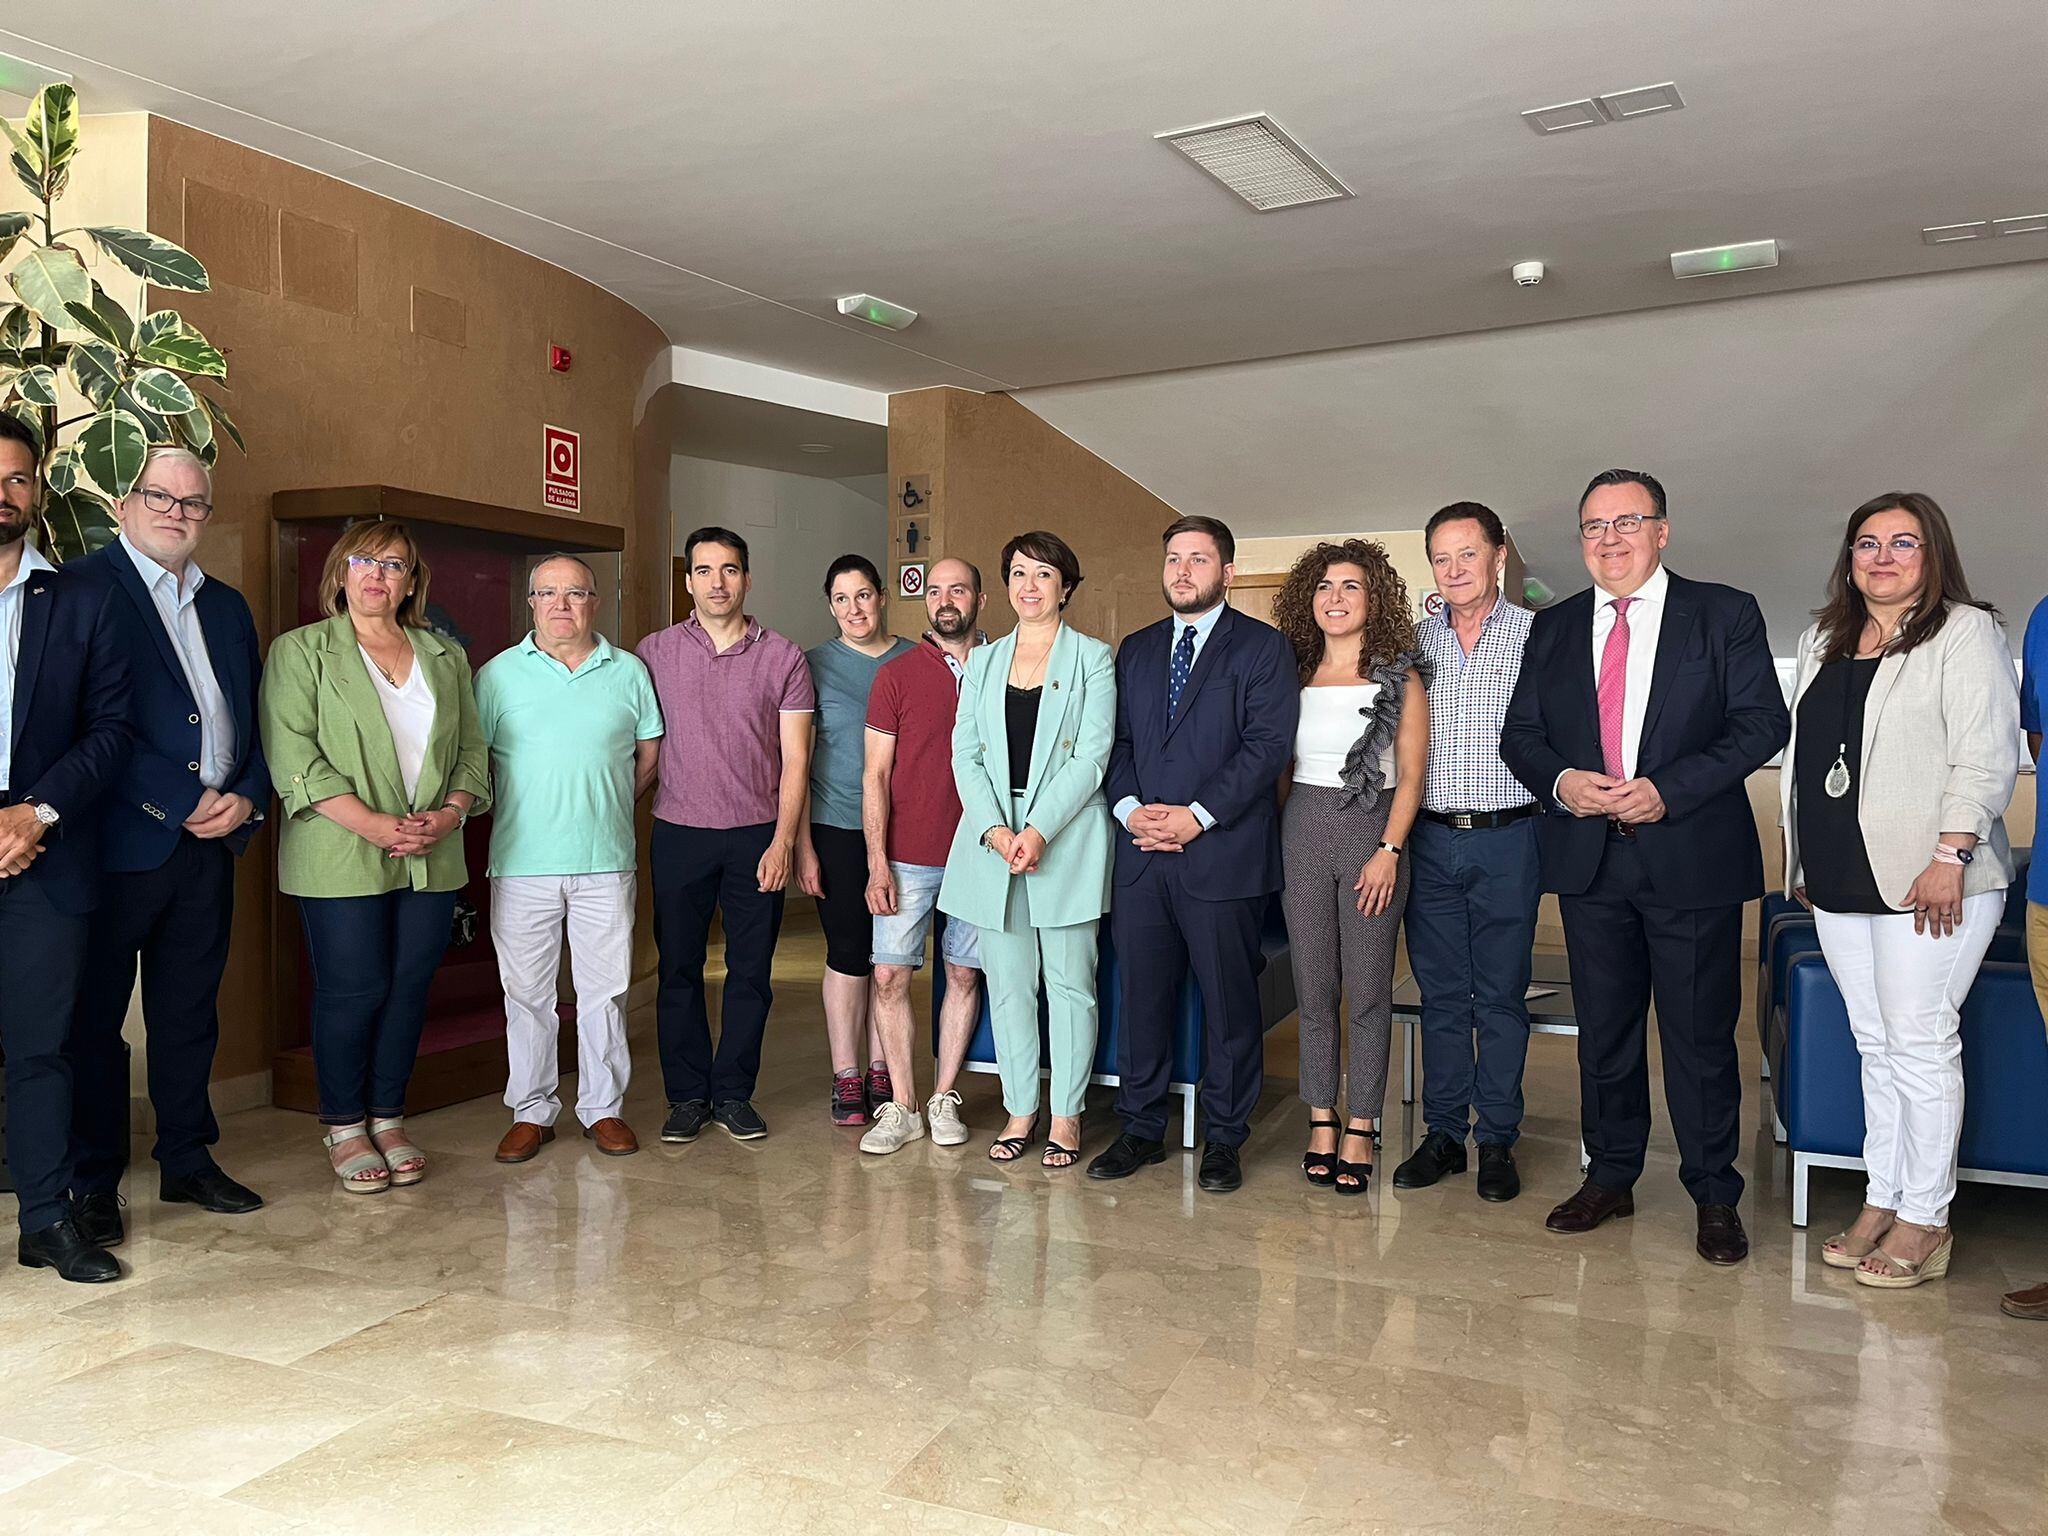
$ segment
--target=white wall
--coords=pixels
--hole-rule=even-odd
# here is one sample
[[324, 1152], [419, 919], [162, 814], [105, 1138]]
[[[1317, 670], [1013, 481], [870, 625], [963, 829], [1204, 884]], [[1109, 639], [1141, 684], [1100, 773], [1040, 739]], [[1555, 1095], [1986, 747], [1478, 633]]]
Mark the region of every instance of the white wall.
[[682, 555], [682, 539], [694, 528], [711, 523], [728, 527], [748, 541], [753, 582], [748, 608], [755, 618], [807, 648], [830, 638], [835, 631], [819, 588], [826, 568], [840, 553], [863, 553], [886, 573], [887, 538], [886, 515], [879, 502], [836, 480], [675, 455], [671, 467], [673, 554]]

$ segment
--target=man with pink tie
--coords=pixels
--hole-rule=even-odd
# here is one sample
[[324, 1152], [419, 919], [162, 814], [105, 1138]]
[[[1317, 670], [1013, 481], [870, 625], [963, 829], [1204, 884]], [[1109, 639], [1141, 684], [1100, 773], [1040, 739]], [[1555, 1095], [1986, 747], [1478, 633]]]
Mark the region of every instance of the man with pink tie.
[[1537, 827], [1543, 886], [1560, 897], [1578, 1024], [1586, 1182], [1546, 1220], [1551, 1231], [1578, 1234], [1633, 1212], [1632, 1189], [1643, 1168], [1650, 1121], [1646, 1014], [1656, 1001], [1667, 1103], [1681, 1156], [1680, 1179], [1698, 1207], [1697, 1252], [1711, 1263], [1734, 1264], [1748, 1255], [1738, 1209], [1740, 1087], [1735, 1032], [1740, 1006], [1742, 905], [1763, 893], [1761, 850], [1744, 780], [1784, 746], [1791, 726], [1758, 605], [1748, 593], [1671, 574], [1661, 563], [1669, 528], [1664, 488], [1649, 474], [1615, 468], [1595, 477], [1579, 501], [1581, 551], [1595, 586], [1536, 615], [1503, 729], [1501, 759], [1547, 810]]

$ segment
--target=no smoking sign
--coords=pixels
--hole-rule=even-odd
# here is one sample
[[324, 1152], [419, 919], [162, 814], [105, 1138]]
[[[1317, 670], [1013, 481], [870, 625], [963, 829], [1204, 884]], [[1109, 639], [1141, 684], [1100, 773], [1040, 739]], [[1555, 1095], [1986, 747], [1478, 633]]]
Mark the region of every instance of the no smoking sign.
[[544, 504], [550, 508], [580, 513], [580, 441], [578, 433], [550, 425], [544, 425], [544, 460], [543, 493]]
[[920, 561], [916, 563], [905, 563], [899, 566], [898, 588], [900, 597], [915, 598], [922, 595], [925, 587], [926, 565]]

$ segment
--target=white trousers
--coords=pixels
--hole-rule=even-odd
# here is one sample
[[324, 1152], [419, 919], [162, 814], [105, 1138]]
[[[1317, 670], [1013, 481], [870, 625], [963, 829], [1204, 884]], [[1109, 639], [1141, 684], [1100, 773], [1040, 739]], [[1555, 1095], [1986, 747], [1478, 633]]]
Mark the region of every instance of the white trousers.
[[1867, 1204], [1919, 1225], [1945, 1226], [1956, 1187], [1964, 1088], [1959, 1031], [1959, 1012], [1991, 941], [2005, 901], [2004, 891], [1991, 891], [1964, 898], [1962, 924], [1945, 939], [1914, 932], [1912, 914], [1860, 915], [1815, 911], [1817, 935], [1830, 970], [1843, 996], [1860, 1056], [1866, 1128]]
[[623, 1004], [631, 979], [635, 876], [631, 871], [605, 874], [493, 878], [491, 931], [505, 997], [509, 1072], [505, 1101], [518, 1121], [551, 1126], [559, 1115], [557, 980], [566, 926], [576, 1002], [579, 1080], [577, 1114], [584, 1126], [619, 1115], [631, 1074]]

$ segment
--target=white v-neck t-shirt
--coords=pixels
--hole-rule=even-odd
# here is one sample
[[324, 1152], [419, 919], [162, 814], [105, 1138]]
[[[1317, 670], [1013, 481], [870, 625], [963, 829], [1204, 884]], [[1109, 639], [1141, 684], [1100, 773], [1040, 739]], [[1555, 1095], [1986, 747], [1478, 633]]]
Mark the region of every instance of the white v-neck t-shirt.
[[435, 713], [435, 701], [423, 667], [417, 655], [404, 685], [394, 688], [367, 651], [358, 645], [390, 731], [408, 804], [414, 801]]

